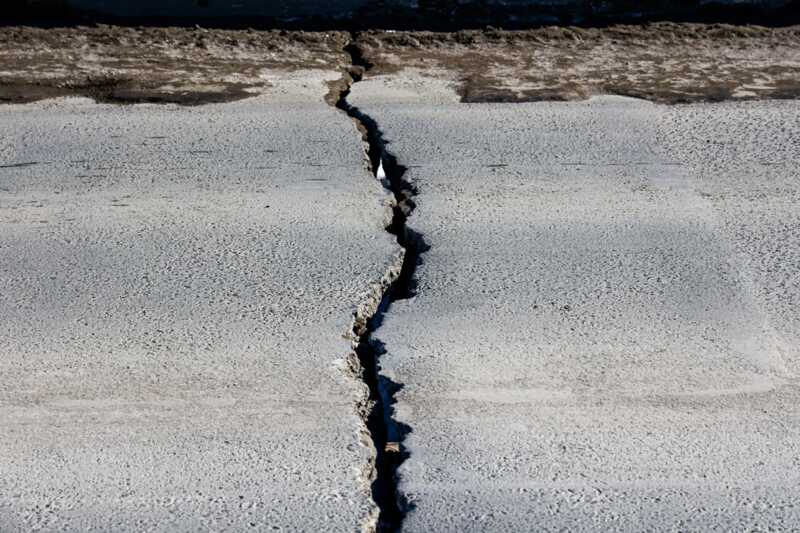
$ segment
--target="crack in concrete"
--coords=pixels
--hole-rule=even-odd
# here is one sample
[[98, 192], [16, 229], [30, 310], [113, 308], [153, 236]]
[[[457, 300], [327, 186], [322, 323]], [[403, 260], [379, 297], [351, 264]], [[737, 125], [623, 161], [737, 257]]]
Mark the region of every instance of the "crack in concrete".
[[404, 178], [406, 170], [387, 149], [383, 134], [375, 120], [347, 101], [352, 85], [360, 81], [372, 66], [363, 56], [353, 33], [344, 48], [351, 58], [351, 64], [341, 79], [331, 83], [326, 101], [344, 112], [353, 120], [365, 143], [365, 157], [369, 170], [393, 196], [392, 214], [386, 226], [386, 231], [394, 235], [402, 250], [379, 283], [374, 284], [368, 297], [355, 312], [350, 336], [353, 341], [353, 352], [348, 360], [348, 370], [367, 387], [364, 396], [358, 403], [357, 411], [364, 423], [366, 437], [374, 449], [374, 454], [366, 476], [371, 486], [372, 498], [377, 508], [364, 525], [364, 531], [385, 532], [399, 531], [409, 507], [397, 490], [397, 469], [408, 455], [403, 446], [403, 440], [412, 428], [393, 419], [395, 395], [403, 386], [380, 374], [380, 357], [386, 352], [382, 343], [371, 334], [378, 328], [393, 302], [412, 297], [415, 292], [414, 273], [423, 253], [429, 248], [421, 235], [408, 227], [406, 221], [415, 207], [413, 198], [418, 194], [416, 188]]

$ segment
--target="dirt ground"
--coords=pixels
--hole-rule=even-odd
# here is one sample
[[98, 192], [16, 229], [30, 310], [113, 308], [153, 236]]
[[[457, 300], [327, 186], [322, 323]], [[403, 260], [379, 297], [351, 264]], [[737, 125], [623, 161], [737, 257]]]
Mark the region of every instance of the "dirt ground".
[[[669, 103], [764, 98], [794, 98], [800, 95], [800, 25], [782, 28], [716, 25], [662, 23], [646, 25], [599, 28], [552, 27], [523, 31], [474, 30], [449, 33], [370, 31], [357, 35], [353, 44], [371, 66], [366, 76], [400, 75], [405, 67], [450, 82], [464, 102], [560, 100], [582, 99], [595, 94], [618, 94]], [[269, 85], [267, 72], [304, 69], [345, 70], [351, 65], [351, 55], [344, 50], [353, 37], [345, 32], [318, 32], [97, 26], [60, 28], [0, 27], [0, 103], [27, 102], [62, 95], [85, 95], [104, 102], [171, 102], [188, 105], [234, 100], [263, 92]]]
[[145, 102], [169, 102], [189, 105], [234, 100], [257, 94], [268, 86], [266, 73], [275, 70], [318, 69], [338, 70], [346, 67], [351, 59], [343, 50], [350, 34], [340, 32], [262, 31], [250, 30], [210, 30], [199, 28], [142, 28], [99, 25], [90, 27], [44, 28], [22, 27], [0, 27], [0, 103], [23, 103], [56, 96], [83, 95], [104, 102], [128, 103]]
[[659, 23], [642, 26], [613, 26], [601, 29], [551, 27], [525, 31], [465, 31], [454, 33], [367, 32], [360, 37], [359, 44], [366, 59], [373, 64], [370, 74], [393, 73], [412, 66], [433, 76], [452, 80], [464, 102], [562, 100], [583, 99], [595, 94], [612, 94], [636, 97], [667, 103], [763, 98], [794, 98], [800, 95], [800, 26], [777, 28], [741, 26]]

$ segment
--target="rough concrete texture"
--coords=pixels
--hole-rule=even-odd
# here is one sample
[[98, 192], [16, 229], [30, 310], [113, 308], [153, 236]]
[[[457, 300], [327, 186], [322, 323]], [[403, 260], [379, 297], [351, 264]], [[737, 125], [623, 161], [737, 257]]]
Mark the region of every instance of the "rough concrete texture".
[[408, 506], [405, 531], [794, 530], [800, 527], [800, 401], [797, 303], [800, 296], [800, 187], [795, 177], [800, 158], [800, 106], [795, 102], [734, 103], [669, 107], [620, 97], [601, 97], [578, 103], [494, 104], [396, 103], [391, 78], [378, 77], [357, 84], [349, 99], [380, 124], [389, 149], [408, 170], [404, 177], [417, 186], [416, 209], [407, 223], [431, 245], [416, 270], [416, 297], [395, 302], [374, 336], [387, 350], [380, 361], [382, 375], [403, 387], [395, 393], [394, 422], [407, 431], [403, 445], [408, 457], [399, 469], [399, 489]]
[[345, 369], [353, 313], [394, 259], [398, 247], [383, 230], [386, 195], [364, 167], [362, 145], [349, 119], [323, 102], [323, 79], [307, 77], [303, 85], [316, 87], [312, 94], [264, 98], [202, 108], [98, 105], [84, 99], [62, 99], [0, 108], [0, 354], [0, 530], [179, 531], [266, 529], [357, 531], [374, 511], [366, 478], [373, 453], [354, 405], [366, 391]]
[[[800, 528], [800, 413], [798, 388], [800, 202], [795, 170], [800, 162], [800, 106], [795, 100], [670, 107], [608, 95], [578, 103], [463, 105], [453, 83], [466, 61], [385, 70], [359, 39], [270, 33], [231, 43], [226, 32], [100, 29], [62, 57], [88, 72], [112, 64], [130, 36], [197, 38], [210, 52], [182, 40], [173, 58], [167, 45], [140, 61], [129, 54], [111, 81], [128, 71], [144, 78], [135, 99], [114, 81], [106, 93], [90, 81], [67, 89], [105, 101], [168, 100], [174, 91], [187, 104], [217, 99], [202, 92], [246, 62], [249, 100], [200, 108], [99, 105], [76, 99], [0, 107], [0, 426], [0, 525], [2, 530], [351, 530], [375, 528], [377, 513], [368, 489], [376, 470], [383, 477], [371, 487], [379, 502], [394, 493], [392, 470], [399, 461], [399, 492], [408, 508], [405, 530], [792, 530]], [[732, 54], [682, 80], [699, 101], [735, 67], [772, 76], [736, 89], [774, 98], [798, 66], [774, 31], [746, 28], [740, 32], [770, 35], [754, 55], [748, 35], [717, 36], [701, 54], [713, 59], [717, 44]], [[400, 180], [391, 163], [384, 166], [397, 203], [391, 227], [406, 245], [421, 231], [427, 248], [410, 284], [394, 240], [384, 231], [390, 199], [365, 170], [364, 149], [352, 124], [332, 103], [357, 119], [374, 155], [384, 142], [408, 171]], [[535, 33], [474, 32], [480, 59], [513, 48], [529, 59], [546, 48], [553, 62], [572, 61], [569, 28], [537, 50]], [[578, 67], [562, 71], [589, 88], [576, 98], [602, 91], [623, 66], [626, 44], [604, 41], [621, 28], [599, 30], [599, 40], [615, 50], [597, 73]], [[429, 45], [457, 57], [464, 32], [442, 36], [403, 34], [396, 43], [420, 57]], [[628, 86], [657, 101], [669, 73], [656, 61], [644, 65]], [[25, 71], [24, 50], [10, 63], [24, 83], [67, 67], [58, 61]], [[162, 79], [187, 57], [188, 84], [176, 90]], [[286, 44], [262, 64], [257, 54], [276, 42]], [[501, 88], [525, 96], [522, 78], [513, 78]], [[23, 28], [5, 42], [7, 52], [32, 32]], [[221, 86], [219, 99], [239, 98], [239, 86]], [[376, 357], [383, 380], [364, 379]], [[390, 424], [386, 436], [375, 433], [375, 417]], [[384, 300], [381, 293], [396, 275], [401, 281]], [[354, 340], [361, 350], [363, 373], [352, 355]], [[371, 76], [346, 93], [365, 67]], [[311, 51], [293, 63], [286, 50]], [[351, 78], [339, 71], [347, 50]], [[626, 45], [635, 49], [642, 30], [638, 27]], [[92, 43], [104, 52], [82, 61]], [[145, 64], [152, 59], [159, 68], [148, 79]], [[375, 442], [385, 451], [375, 470]]]

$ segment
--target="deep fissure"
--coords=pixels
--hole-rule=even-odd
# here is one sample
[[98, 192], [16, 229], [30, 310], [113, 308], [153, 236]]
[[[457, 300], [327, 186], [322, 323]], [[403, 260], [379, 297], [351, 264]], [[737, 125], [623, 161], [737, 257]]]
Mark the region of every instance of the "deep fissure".
[[393, 275], [391, 281], [380, 294], [380, 300], [367, 316], [356, 316], [353, 326], [354, 350], [357, 359], [355, 372], [368, 388], [369, 397], [358, 406], [376, 453], [371, 486], [372, 497], [378, 509], [378, 515], [371, 527], [378, 532], [399, 531], [409, 506], [402, 498], [397, 486], [397, 469], [407, 456], [403, 443], [404, 437], [411, 429], [392, 418], [395, 395], [403, 386], [381, 375], [379, 360], [385, 352], [382, 342], [372, 336], [393, 302], [413, 296], [415, 291], [414, 274], [422, 253], [428, 248], [422, 236], [409, 228], [406, 223], [415, 206], [413, 198], [418, 194], [416, 188], [404, 178], [407, 169], [387, 150], [382, 131], [374, 119], [347, 101], [351, 87], [362, 79], [364, 75], [372, 66], [364, 57], [357, 43], [357, 34], [353, 33], [344, 49], [352, 60], [342, 80], [333, 85], [328, 102], [344, 112], [354, 121], [366, 144], [366, 155], [369, 170], [393, 196], [392, 216], [385, 230], [395, 236], [404, 253], [400, 270]]

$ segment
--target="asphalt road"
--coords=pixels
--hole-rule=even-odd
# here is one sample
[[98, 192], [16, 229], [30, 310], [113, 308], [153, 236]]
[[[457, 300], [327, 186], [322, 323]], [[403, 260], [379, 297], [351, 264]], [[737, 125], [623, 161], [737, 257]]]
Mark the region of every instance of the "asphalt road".
[[383, 229], [385, 192], [364, 167], [361, 143], [349, 118], [322, 102], [323, 85], [316, 82], [313, 96], [290, 94], [287, 101], [253, 99], [231, 104], [189, 108], [149, 106], [119, 107], [76, 99], [0, 108], [0, 355], [0, 531], [106, 531], [357, 530], [373, 511], [366, 478], [372, 451], [354, 407], [363, 386], [344, 370], [353, 312], [386, 270], [398, 247]]
[[389, 76], [358, 83], [349, 100], [380, 123], [388, 148], [408, 170], [404, 177], [418, 188], [417, 206], [408, 223], [430, 246], [417, 269], [416, 298], [396, 302], [374, 335], [387, 349], [381, 360], [382, 375], [403, 387], [395, 394], [394, 419], [408, 431], [404, 444], [408, 457], [399, 469], [400, 494], [408, 501], [405, 531], [794, 530], [800, 525], [800, 433], [799, 342], [800, 264], [800, 105], [795, 101], [666, 106], [611, 96], [573, 103], [448, 105], [435, 85], [409, 100], [406, 80]]
[[[389, 442], [404, 432], [397, 488], [406, 505], [405, 531], [793, 530], [800, 527], [800, 312], [800, 183], [800, 104], [795, 100], [667, 106], [613, 96], [568, 103], [463, 104], [449, 82], [405, 73], [362, 80], [346, 99], [372, 118], [417, 192], [408, 224], [429, 245], [415, 271], [414, 296], [385, 306], [372, 334], [382, 376], [393, 383]], [[253, 98], [192, 108], [160, 105], [113, 106], [68, 98], [0, 108], [0, 531], [370, 530], [377, 509], [369, 493], [373, 444], [356, 409], [366, 385], [348, 370], [353, 316], [397, 263], [399, 248], [386, 230], [389, 196], [365, 168], [364, 147], [350, 118], [323, 102], [328, 74], [297, 71], [265, 82], [266, 91]]]

